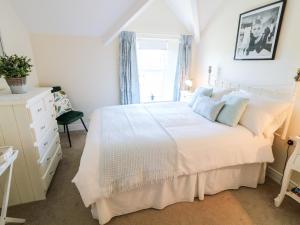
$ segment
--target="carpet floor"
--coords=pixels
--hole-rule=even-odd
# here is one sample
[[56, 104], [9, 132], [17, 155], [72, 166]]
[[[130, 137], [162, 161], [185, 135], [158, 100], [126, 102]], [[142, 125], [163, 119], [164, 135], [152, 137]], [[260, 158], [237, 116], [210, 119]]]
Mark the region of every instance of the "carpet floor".
[[[280, 208], [274, 207], [273, 202], [274, 197], [278, 194], [280, 188], [279, 185], [268, 179], [264, 185], [259, 185], [257, 189], [245, 188], [241, 188], [238, 190], [227, 191], [211, 196], [206, 196], [205, 201], [200, 201], [196, 200], [192, 203], [179, 203], [169, 206], [162, 210], [149, 209], [114, 218], [106, 225], [300, 225], [300, 205], [291, 199], [286, 198]], [[98, 221], [92, 219], [90, 209], [84, 207], [78, 191], [75, 186], [71, 181], [78, 169], [86, 135], [82, 132], [72, 132], [71, 136], [73, 143], [73, 147], [68, 149], [68, 142], [65, 134], [61, 134], [61, 140], [64, 156], [58, 167], [47, 195], [47, 200], [11, 207], [8, 209], [8, 216], [26, 218], [26, 225], [97, 225]]]

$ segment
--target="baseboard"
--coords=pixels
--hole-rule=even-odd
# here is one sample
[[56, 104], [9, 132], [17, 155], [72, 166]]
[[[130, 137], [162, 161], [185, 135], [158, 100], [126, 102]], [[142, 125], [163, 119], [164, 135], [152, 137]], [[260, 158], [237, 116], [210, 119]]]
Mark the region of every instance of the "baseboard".
[[[276, 170], [270, 166], [268, 166], [267, 169], [267, 176], [277, 183], [281, 185], [281, 183], [283, 175], [282, 173]], [[293, 187], [297, 186], [299, 185], [295, 182], [291, 180], [290, 181], [290, 186]]]

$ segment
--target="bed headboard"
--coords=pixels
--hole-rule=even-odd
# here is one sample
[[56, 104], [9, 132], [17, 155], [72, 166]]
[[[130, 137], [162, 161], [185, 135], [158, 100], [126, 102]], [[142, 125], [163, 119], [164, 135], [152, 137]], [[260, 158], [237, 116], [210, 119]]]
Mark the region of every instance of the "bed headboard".
[[241, 89], [246, 90], [252, 93], [258, 94], [258, 95], [270, 97], [290, 102], [291, 103], [287, 118], [286, 119], [281, 130], [281, 134], [275, 133], [275, 135], [280, 136], [282, 140], [287, 139], [287, 134], [294, 108], [296, 100], [298, 96], [300, 88], [300, 82], [296, 82], [293, 80], [290, 84], [282, 85], [247, 85], [238, 83], [223, 79], [220, 75], [216, 76], [212, 76], [210, 73], [208, 80], [208, 85], [213, 87], [232, 88], [237, 90]]

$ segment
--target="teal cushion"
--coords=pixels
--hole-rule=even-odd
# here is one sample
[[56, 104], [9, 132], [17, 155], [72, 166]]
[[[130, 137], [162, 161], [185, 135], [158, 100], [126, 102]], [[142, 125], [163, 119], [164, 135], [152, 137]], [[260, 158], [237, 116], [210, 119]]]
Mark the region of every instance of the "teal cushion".
[[239, 121], [244, 113], [249, 102], [249, 99], [243, 97], [231, 95], [223, 96], [222, 100], [225, 101], [225, 105], [218, 115], [217, 120], [219, 122], [227, 125], [233, 127], [237, 126]]
[[198, 88], [197, 88], [194, 93], [188, 105], [191, 107], [193, 106], [196, 101], [197, 97], [200, 96], [204, 96], [211, 97], [213, 92], [213, 88], [209, 88], [202, 87]]
[[212, 99], [209, 97], [198, 97], [193, 107], [194, 112], [195, 112], [206, 118], [211, 121], [215, 121], [218, 115], [225, 103], [224, 101], [216, 101]]

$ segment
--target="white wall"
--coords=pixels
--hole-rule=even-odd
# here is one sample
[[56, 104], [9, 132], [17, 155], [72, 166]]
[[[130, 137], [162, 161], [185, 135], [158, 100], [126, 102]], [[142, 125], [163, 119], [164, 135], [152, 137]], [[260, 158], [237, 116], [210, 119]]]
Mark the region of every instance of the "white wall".
[[105, 47], [100, 38], [43, 35], [37, 34], [33, 34], [31, 38], [36, 59], [38, 73], [41, 86], [52, 86], [59, 85], [69, 96], [74, 108], [82, 111], [89, 116], [94, 109], [102, 106], [119, 104], [118, 57], [118, 42], [115, 41]]
[[[16, 14], [14, 10], [11, 6], [9, 0], [0, 0], [0, 31], [4, 48], [7, 55], [15, 54], [20, 55], [27, 56], [33, 60], [32, 62], [34, 66], [35, 62], [33, 56], [29, 34], [25, 27]], [[30, 86], [37, 86], [38, 80], [35, 67], [34, 67], [31, 74], [27, 79]], [[8, 88], [8, 87], [4, 79], [0, 79], [0, 88]]]
[[[100, 38], [79, 37], [69, 36], [59, 36], [43, 34], [32, 34], [31, 38], [38, 71], [40, 84], [46, 86], [60, 85], [67, 93], [76, 109], [84, 111], [88, 119], [92, 111], [97, 108], [103, 106], [119, 104], [119, 98], [118, 47], [118, 40], [116, 39], [110, 44], [105, 47]], [[179, 35], [187, 32], [184, 26], [180, 24], [175, 16], [162, 1], [157, 0], [144, 11], [130, 26], [125, 29], [141, 33], [168, 34], [175, 35]]]
[[[300, 21], [300, 16], [299, 12], [300, 4], [300, 0], [289, 0], [286, 9], [277, 50], [276, 60], [272, 61], [234, 61], [233, 59], [239, 15], [241, 13], [272, 2], [268, 0], [248, 0], [244, 1], [238, 0], [228, 0], [222, 9], [217, 13], [215, 17], [201, 34], [200, 44], [197, 51], [198, 55], [198, 83], [204, 82], [207, 78], [208, 65], [212, 65], [214, 69], [219, 68], [221, 76], [227, 79], [236, 81], [241, 83], [252, 84], [259, 84], [263, 85], [270, 84], [274, 85], [279, 84], [286, 84], [291, 83], [293, 78], [296, 74], [297, 68], [300, 68], [300, 31], [298, 21]], [[286, 143], [276, 140], [274, 146], [274, 153], [276, 160], [272, 167], [281, 172], [283, 171], [286, 149]], [[296, 106], [289, 133], [291, 135], [298, 135], [300, 132], [300, 98]]]

